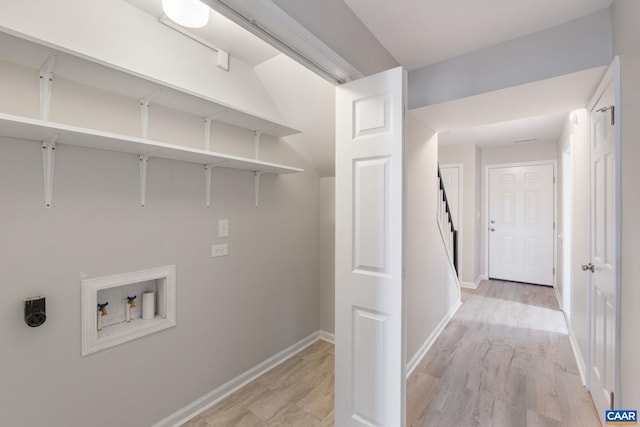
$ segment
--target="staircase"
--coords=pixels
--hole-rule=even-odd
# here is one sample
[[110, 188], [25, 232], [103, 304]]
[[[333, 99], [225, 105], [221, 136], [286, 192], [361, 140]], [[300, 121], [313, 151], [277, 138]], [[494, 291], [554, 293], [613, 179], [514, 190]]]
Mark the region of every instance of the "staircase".
[[446, 248], [447, 253], [457, 275], [459, 275], [458, 260], [458, 232], [454, 227], [450, 208], [446, 193], [439, 165], [438, 166], [439, 198], [437, 216], [440, 232]]

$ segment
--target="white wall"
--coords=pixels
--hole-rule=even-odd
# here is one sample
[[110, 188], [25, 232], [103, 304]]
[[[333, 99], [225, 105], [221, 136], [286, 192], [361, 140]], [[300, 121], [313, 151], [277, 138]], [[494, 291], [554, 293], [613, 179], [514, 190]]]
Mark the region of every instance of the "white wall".
[[[585, 365], [588, 355], [589, 275], [581, 270], [581, 263], [586, 262], [590, 259], [589, 246], [590, 227], [589, 222], [589, 143], [590, 139], [589, 116], [585, 109], [574, 111], [575, 120], [573, 124], [568, 116], [561, 137], [558, 142], [558, 157], [572, 139], [572, 178], [574, 190], [572, 194], [572, 202], [571, 241], [558, 241], [558, 250], [562, 251], [562, 244], [570, 244], [572, 256], [571, 269], [571, 283], [562, 283], [562, 268], [558, 270], [556, 275], [558, 286], [561, 291], [567, 286], [571, 286], [570, 314], [568, 318], [570, 332], [572, 333], [580, 353], [578, 360], [583, 374], [585, 373]], [[558, 232], [564, 234], [568, 225], [562, 222], [561, 208], [557, 216], [558, 226]], [[559, 167], [557, 188], [561, 190], [565, 172]], [[559, 266], [562, 261], [562, 257], [558, 256]]]
[[332, 333], [335, 333], [335, 177], [322, 177], [320, 181], [320, 233], [319, 242], [320, 246], [319, 253], [318, 306], [319, 322], [319, 329]]
[[462, 226], [461, 238], [459, 243], [461, 260], [460, 267], [460, 279], [466, 285], [473, 285], [478, 277], [479, 267], [479, 252], [476, 252], [476, 232], [479, 222], [480, 204], [476, 205], [476, 195], [480, 190], [480, 180], [476, 181], [476, 161], [477, 149], [475, 144], [463, 144], [449, 145], [439, 144], [438, 151], [438, 160], [440, 164], [454, 164], [459, 163], [463, 165], [463, 181], [462, 185], [463, 197]]
[[283, 54], [281, 54], [253, 68], [255, 72], [286, 121], [288, 125], [304, 132], [286, 137], [285, 140], [310, 161], [322, 177], [335, 176], [335, 87]]
[[438, 147], [437, 134], [409, 115], [407, 123], [407, 164], [407, 196], [405, 277], [406, 305], [407, 360], [411, 360], [445, 317], [459, 300], [460, 296], [455, 274], [449, 263], [447, 255], [439, 233], [436, 217], [438, 196], [437, 175]]
[[638, 327], [640, 323], [640, 287], [637, 282], [640, 275], [640, 264], [637, 259], [640, 252], [640, 222], [637, 217], [640, 207], [638, 196], [638, 185], [640, 181], [640, 121], [640, 82], [637, 78], [640, 74], [640, 29], [637, 24], [637, 18], [640, 14], [640, 2], [633, 0], [614, 0], [612, 8], [614, 53], [620, 55], [621, 67], [621, 84], [622, 98], [620, 127], [622, 140], [621, 147], [622, 198], [621, 285], [621, 313], [622, 317], [621, 332], [621, 400], [615, 405], [624, 408], [637, 408], [640, 402], [640, 388], [637, 383], [640, 376], [640, 343], [638, 339]]
[[[41, 149], [38, 143], [2, 139], [0, 194], [4, 197], [0, 214], [0, 227], [4, 230], [1, 247], [3, 285], [0, 289], [0, 329], [3, 367], [0, 384], [0, 412], [3, 425], [52, 426], [149, 426], [318, 329], [317, 295], [318, 223], [318, 176], [312, 171], [293, 176], [263, 176], [260, 209], [253, 206], [253, 175], [247, 172], [215, 169], [215, 204], [210, 210], [204, 207], [203, 170], [199, 165], [151, 159], [146, 208], [138, 207], [138, 159], [134, 156], [58, 145], [53, 208], [43, 207]], [[176, 263], [178, 275], [178, 327], [84, 358], [80, 357], [80, 279], [137, 270]], [[46, 295], [48, 320], [41, 328], [31, 329], [22, 322], [22, 299], [36, 295]], [[211, 244], [229, 242], [229, 257], [211, 259]], [[229, 239], [217, 239], [217, 219], [229, 218], [231, 231]], [[305, 166], [295, 154], [280, 146], [282, 160]]]
[[[215, 168], [214, 173], [213, 207], [206, 209], [203, 165], [150, 158], [146, 208], [140, 208], [138, 156], [57, 144], [52, 208], [44, 208], [42, 150], [38, 142], [0, 138], [0, 195], [3, 201], [0, 205], [0, 277], [0, 335], [2, 342], [0, 381], [0, 424], [10, 426], [151, 426], [153, 424], [319, 329], [318, 308], [320, 181], [312, 166], [283, 140], [264, 136], [260, 159], [306, 168], [304, 174], [262, 176], [259, 209], [254, 206], [254, 175], [250, 172]], [[82, 279], [145, 269], [170, 264], [177, 265], [177, 327], [82, 358], [80, 287]], [[54, 85], [51, 118], [59, 121], [138, 136], [140, 112], [135, 100], [56, 78]], [[0, 75], [18, 78], [0, 80], [0, 94], [12, 93], [11, 100], [0, 95], [0, 112], [38, 117], [37, 72], [0, 62]], [[152, 105], [150, 116], [150, 138], [202, 148], [203, 138], [202, 118]], [[253, 132], [216, 122], [212, 131], [213, 148], [230, 154], [253, 156]], [[23, 321], [23, 299], [39, 294], [47, 298], [47, 321], [42, 327], [30, 329]], [[229, 257], [211, 258], [211, 244], [229, 243]], [[230, 238], [217, 239], [217, 220], [230, 219]]]
[[486, 147], [481, 148], [482, 163], [483, 168], [489, 165], [509, 163], [513, 163], [544, 160], [555, 160], [557, 157], [557, 141], [552, 140], [550, 141], [545, 141]]
[[475, 225], [476, 223], [475, 232], [475, 246], [476, 256], [475, 277], [482, 276], [484, 268], [483, 261], [481, 257], [483, 253], [482, 238], [482, 231], [484, 227], [482, 225], [482, 210], [483, 190], [481, 184], [483, 180], [484, 172], [482, 166], [482, 157], [480, 148], [476, 146], [475, 153], [475, 179], [476, 185], [475, 206], [479, 208], [480, 212], [476, 212]]

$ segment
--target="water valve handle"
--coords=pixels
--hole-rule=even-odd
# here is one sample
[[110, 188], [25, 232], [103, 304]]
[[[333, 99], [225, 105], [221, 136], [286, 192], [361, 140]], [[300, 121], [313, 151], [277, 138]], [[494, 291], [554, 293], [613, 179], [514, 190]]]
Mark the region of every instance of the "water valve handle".
[[127, 296], [127, 302], [130, 306], [131, 308], [135, 308], [136, 306], [135, 302], [134, 300], [138, 297], [136, 296], [132, 296], [134, 297]]
[[101, 304], [99, 303], [97, 304], [98, 310], [101, 314], [103, 316], [107, 315], [106, 305], [107, 307], [109, 303], [107, 302], [103, 303], [105, 304]]

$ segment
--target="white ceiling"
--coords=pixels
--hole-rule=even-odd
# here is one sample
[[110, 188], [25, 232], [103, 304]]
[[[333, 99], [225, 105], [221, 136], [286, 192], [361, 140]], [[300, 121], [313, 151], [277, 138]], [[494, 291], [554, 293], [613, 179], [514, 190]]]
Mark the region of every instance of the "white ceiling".
[[381, 1], [362, 0], [343, 0], [347, 4], [381, 43], [401, 65], [410, 70], [416, 69], [542, 30], [573, 20], [609, 6], [612, 0], [410, 0]]
[[514, 120], [473, 127], [440, 132], [438, 136], [438, 143], [442, 145], [448, 145], [468, 143], [474, 143], [481, 147], [508, 145], [515, 143], [530, 143], [556, 141], [561, 133], [567, 118], [567, 114], [561, 113]]

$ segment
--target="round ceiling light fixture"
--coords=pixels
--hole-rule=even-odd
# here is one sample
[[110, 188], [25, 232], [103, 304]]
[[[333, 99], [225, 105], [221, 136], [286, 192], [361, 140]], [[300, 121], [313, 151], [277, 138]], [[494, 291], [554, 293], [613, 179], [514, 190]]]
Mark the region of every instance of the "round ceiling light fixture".
[[167, 17], [179, 25], [190, 28], [197, 28], [202, 27], [208, 23], [209, 17], [209, 7], [198, 0], [162, 0], [163, 11]]

